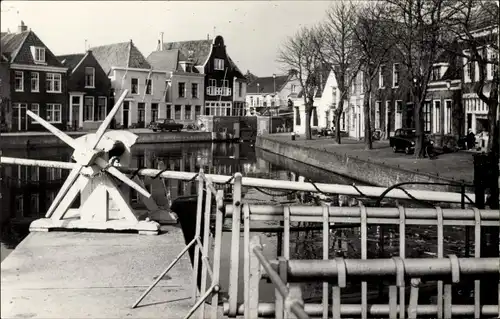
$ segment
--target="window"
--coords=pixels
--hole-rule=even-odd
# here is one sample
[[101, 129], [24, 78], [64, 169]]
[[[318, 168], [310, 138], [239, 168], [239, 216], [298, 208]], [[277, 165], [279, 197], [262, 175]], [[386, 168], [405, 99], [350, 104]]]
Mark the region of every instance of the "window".
[[16, 214], [21, 215], [23, 214], [24, 210], [24, 200], [23, 195], [17, 195], [15, 198], [15, 202]]
[[46, 91], [52, 93], [61, 93], [61, 74], [53, 73], [47, 73], [46, 76]]
[[222, 82], [222, 86], [226, 88], [230, 87], [229, 86], [229, 80], [223, 80]]
[[178, 87], [178, 97], [180, 97], [184, 98], [185, 96], [185, 83], [183, 82], [179, 82]]
[[433, 67], [432, 70], [432, 76], [431, 80], [433, 81], [437, 81], [441, 79], [441, 68], [439, 67]]
[[191, 120], [191, 105], [186, 105], [185, 107], [185, 111], [184, 115], [185, 120]]
[[175, 105], [174, 114], [174, 119], [176, 120], [180, 120], [181, 118], [181, 105]]
[[58, 168], [47, 168], [47, 180], [51, 181], [55, 180], [59, 180], [62, 179], [62, 169]]
[[134, 94], [139, 94], [139, 92], [138, 79], [136, 78], [131, 78], [131, 93]]
[[24, 91], [24, 75], [23, 71], [15, 71], [15, 90], [16, 92], [20, 92]]
[[172, 114], [171, 116], [172, 112], [171, 105], [166, 105], [166, 119], [172, 119]]
[[241, 97], [242, 97], [243, 85], [243, 84], [244, 83], [240, 82], [237, 84], [239, 85], [238, 96]]
[[195, 108], [195, 118], [196, 118], [201, 115], [201, 105], [196, 105]]
[[396, 113], [395, 116], [395, 129], [403, 128], [402, 127], [402, 101], [398, 100], [396, 101], [395, 102], [395, 109]]
[[291, 93], [296, 93], [296, 85], [291, 85]]
[[431, 105], [430, 101], [426, 101], [423, 108], [424, 127], [424, 132], [427, 132], [431, 130]]
[[37, 193], [35, 194], [31, 194], [30, 199], [30, 205], [28, 210], [29, 214], [23, 214], [25, 218], [26, 217], [34, 217], [38, 215], [39, 211], [39, 194]]
[[158, 107], [158, 103], [152, 103], [151, 106], [151, 121], [156, 121], [158, 118], [158, 111], [159, 113]]
[[399, 87], [399, 83], [400, 69], [400, 65], [399, 63], [395, 63], [394, 65], [393, 63], [393, 87], [395, 88]]
[[31, 48], [33, 56], [35, 62], [42, 63], [46, 62], [45, 57], [45, 48], [41, 47], [33, 47], [35, 46], [31, 47]]
[[379, 70], [379, 88], [383, 88], [385, 87], [384, 78], [385, 69], [385, 65], [380, 65]]
[[61, 123], [61, 117], [62, 119], [61, 111], [62, 113], [62, 108], [61, 104], [55, 104], [49, 103], [47, 104], [46, 115], [46, 120], [51, 123]]
[[223, 59], [219, 59], [215, 58], [214, 61], [214, 70], [224, 70], [224, 61]]
[[433, 121], [433, 128], [432, 132], [435, 133], [440, 133], [441, 129], [441, 101], [439, 100], [434, 100], [434, 104]]
[[89, 121], [93, 121], [94, 119], [94, 97], [90, 96], [86, 96], [84, 99], [84, 105], [83, 116], [83, 120], [87, 122]]
[[295, 124], [297, 125], [301, 125], [300, 111], [298, 106], [297, 108], [296, 106], [295, 111], [295, 115], [296, 119]]
[[146, 79], [146, 94], [151, 95], [152, 93], [152, 79], [150, 78], [151, 79]]
[[[37, 115], [41, 114], [39, 112], [39, 105], [38, 103], [34, 103], [30, 105], [29, 110], [36, 114]], [[29, 117], [30, 119], [30, 123], [39, 123], [37, 122], [36, 122], [33, 118]]]
[[487, 66], [487, 77], [488, 81], [493, 79], [495, 74], [497, 74], [498, 70], [497, 50], [493, 49], [490, 47], [488, 47], [488, 55], [489, 55], [488, 59], [491, 63], [490, 62]]
[[191, 91], [192, 95], [192, 98], [198, 98], [198, 84], [196, 83], [192, 83]]
[[381, 101], [376, 101], [375, 110], [375, 129], [380, 129], [381, 125], [380, 124], [380, 117], [381, 105]]
[[95, 69], [92, 67], [85, 67], [85, 87], [88, 88], [94, 88], [95, 84]]
[[106, 117], [107, 113], [107, 98], [102, 96], [98, 97], [98, 102], [97, 117], [97, 121], [104, 121]]
[[450, 100], [446, 100], [445, 103], [445, 107], [444, 112], [445, 110], [444, 119], [445, 117], [444, 128], [444, 134], [451, 134], [451, 129], [452, 109], [452, 101]]
[[39, 73], [37, 72], [31, 72], [31, 92], [39, 92]]
[[216, 80], [214, 79], [209, 79], [209, 86], [212, 87], [216, 87], [217, 85]]
[[142, 125], [146, 124], [145, 123], [145, 103], [141, 102], [139, 102], [137, 107], [138, 115], [138, 123], [142, 124], [141, 125], [141, 127], [143, 127]]

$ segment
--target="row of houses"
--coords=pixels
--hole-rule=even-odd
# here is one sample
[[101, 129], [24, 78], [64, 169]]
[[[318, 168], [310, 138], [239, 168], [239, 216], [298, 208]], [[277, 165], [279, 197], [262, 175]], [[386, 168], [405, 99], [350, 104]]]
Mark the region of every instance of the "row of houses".
[[2, 128], [9, 131], [29, 131], [40, 130], [41, 126], [27, 117], [26, 111], [31, 110], [60, 129], [94, 129], [101, 123], [118, 97], [128, 88], [128, 93], [121, 109], [116, 116], [114, 126], [123, 128], [146, 127], [151, 121], [161, 118], [170, 118], [184, 124], [195, 124], [201, 115], [214, 116], [244, 116], [246, 88], [246, 79], [228, 54], [222, 37], [218, 36], [213, 39], [164, 43], [160, 39], [155, 50], [146, 58], [131, 41], [106, 45], [90, 48], [87, 52], [56, 56], [31, 29], [22, 22], [16, 33], [1, 33], [1, 66], [0, 74], [1, 112], [0, 116]]
[[[489, 107], [477, 96], [474, 85], [479, 81], [479, 68], [476, 62], [467, 61], [467, 53], [458, 41], [453, 43], [453, 47], [439, 53], [437, 61], [433, 64], [431, 76], [423, 109], [424, 129], [438, 139], [456, 138], [467, 133], [469, 128], [476, 132], [488, 131], [489, 125], [487, 117]], [[410, 91], [413, 84], [405, 73], [403, 64], [395, 52], [391, 52], [388, 61], [379, 67], [378, 74], [372, 82], [373, 89], [370, 98], [372, 130], [378, 128], [386, 138], [400, 128], [415, 128], [414, 111]], [[305, 108], [299, 80], [293, 73], [289, 75], [257, 78], [248, 84], [247, 103], [249, 113], [283, 107], [293, 107], [293, 130], [299, 134], [305, 134]], [[333, 128], [334, 111], [339, 103], [340, 95], [334, 71], [323, 71], [319, 80], [320, 86], [316, 95], [311, 121], [311, 128]], [[363, 73], [359, 71], [350, 88], [348, 96], [345, 100], [339, 128], [348, 135], [355, 138], [363, 138], [365, 129], [363, 105], [364, 96]], [[478, 14], [483, 18], [478, 20], [472, 33], [476, 37], [488, 35], [492, 45], [485, 45], [483, 49], [490, 62], [486, 69], [486, 84], [483, 89], [484, 95], [489, 96], [494, 77], [498, 72], [498, 49], [493, 49], [498, 33], [498, 23], [484, 18], [487, 14]], [[463, 50], [463, 54], [453, 54], [458, 51]], [[494, 11], [499, 9], [494, 4]]]

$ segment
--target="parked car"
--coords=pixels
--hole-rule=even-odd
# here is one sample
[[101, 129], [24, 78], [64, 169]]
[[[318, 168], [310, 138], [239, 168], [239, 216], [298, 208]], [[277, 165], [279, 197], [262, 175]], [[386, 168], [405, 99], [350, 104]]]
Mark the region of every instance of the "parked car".
[[183, 129], [183, 125], [175, 122], [173, 119], [159, 119], [150, 123], [149, 128], [153, 130], [153, 132], [160, 131], [171, 131], [169, 132], [175, 131], [179, 132]]
[[[390, 136], [390, 146], [395, 153], [401, 150], [404, 150], [406, 154], [412, 154], [415, 150], [415, 145], [417, 137], [416, 134], [416, 130], [411, 128], [406, 128], [402, 129], [396, 129], [394, 136]], [[433, 141], [430, 140], [426, 135], [424, 138], [424, 147], [433, 145]]]

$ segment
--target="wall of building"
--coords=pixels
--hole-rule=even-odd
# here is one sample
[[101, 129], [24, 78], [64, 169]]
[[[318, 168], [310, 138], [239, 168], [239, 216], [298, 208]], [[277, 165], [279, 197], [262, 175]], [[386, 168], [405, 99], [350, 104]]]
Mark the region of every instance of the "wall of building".
[[[145, 94], [146, 80], [148, 78], [149, 70], [130, 70], [112, 69], [111, 84], [116, 93], [115, 98], [118, 99], [125, 88], [129, 90], [126, 100], [129, 102], [129, 123], [136, 126], [139, 121], [138, 106], [140, 102], [145, 104], [145, 114], [144, 122], [147, 127], [151, 121], [151, 103], [158, 103], [159, 118], [166, 117], [166, 111], [165, 95], [166, 91], [166, 76], [165, 72], [154, 71], [149, 78], [152, 79], [152, 94]], [[132, 94], [131, 89], [131, 78], [137, 78], [139, 82], [139, 94]], [[123, 110], [123, 105], [120, 112], [119, 111], [115, 117], [118, 125], [124, 125]]]
[[[204, 75], [200, 74], [193, 74], [181, 72], [176, 72], [171, 79], [171, 86], [165, 112], [163, 114], [168, 118], [172, 118], [177, 122], [185, 125], [198, 123], [197, 122], [200, 115], [204, 114]], [[184, 83], [186, 88], [185, 93], [185, 97], [179, 97], [179, 83]], [[198, 93], [197, 97], [192, 97], [192, 84], [194, 83], [198, 85]], [[177, 108], [181, 112], [176, 112]], [[195, 112], [199, 109], [199, 113]]]
[[[62, 130], [66, 129], [69, 113], [67, 94], [67, 74], [58, 72], [18, 70], [10, 68], [10, 75], [11, 99], [13, 110], [13, 122], [12, 129], [17, 130], [16, 118], [15, 120], [14, 103], [22, 103], [27, 105], [28, 109], [34, 104], [39, 104], [39, 116], [47, 120], [47, 114], [46, 109], [48, 103], [61, 104], [61, 119], [60, 123], [51, 123], [56, 127]], [[61, 93], [51, 93], [47, 92], [46, 77], [47, 73], [54, 73], [61, 74]], [[27, 127], [29, 131], [41, 131], [45, 130], [42, 126], [30, 118], [28, 120], [28, 115], [23, 115], [22, 121], [27, 120]], [[15, 92], [15, 71], [23, 71], [23, 91]], [[31, 91], [31, 73], [36, 71], [39, 75], [39, 92]]]
[[11, 98], [10, 77], [9, 64], [6, 62], [2, 62], [0, 65], [0, 100], [1, 98], [0, 105], [0, 126], [5, 125], [7, 129], [11, 130], [12, 126], [12, 115]]

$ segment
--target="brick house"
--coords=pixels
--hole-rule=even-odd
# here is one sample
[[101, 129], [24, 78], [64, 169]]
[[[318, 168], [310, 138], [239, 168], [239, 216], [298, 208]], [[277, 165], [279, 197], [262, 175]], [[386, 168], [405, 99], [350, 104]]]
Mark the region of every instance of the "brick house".
[[2, 51], [9, 61], [10, 67], [10, 83], [12, 115], [9, 129], [13, 131], [31, 131], [42, 130], [42, 126], [38, 124], [26, 115], [26, 111], [29, 109], [60, 129], [66, 129], [68, 118], [66, 77], [67, 70], [34, 32], [29, 30], [22, 21], [17, 33], [2, 33], [1, 41]]
[[167, 119], [173, 119], [177, 122], [185, 125], [190, 124], [195, 124], [202, 112], [202, 107], [204, 104], [204, 75], [198, 69], [194, 67], [194, 61], [192, 57], [186, 56], [178, 49], [162, 50], [152, 52], [147, 59], [153, 69], [163, 71], [166, 75], [166, 91], [165, 96], [166, 110], [164, 114]]
[[10, 99], [10, 79], [9, 60], [7, 56], [0, 52], [0, 132], [5, 131], [12, 125], [12, 111]]
[[191, 57], [195, 68], [201, 73], [205, 75], [204, 84], [204, 107], [203, 114], [213, 116], [237, 116], [244, 115], [244, 111], [246, 91], [246, 79], [242, 73], [227, 53], [225, 44], [222, 36], [218, 36], [213, 39], [164, 43], [162, 49], [167, 50], [179, 49], [185, 57]]
[[121, 109], [115, 116], [116, 124], [121, 127], [126, 128], [135, 127], [144, 128], [150, 123], [152, 119], [165, 116], [166, 108], [164, 100], [166, 91], [166, 75], [164, 71], [154, 70], [131, 40], [128, 42], [118, 43], [91, 48], [92, 54], [110, 79], [116, 100], [126, 88], [129, 91]]
[[112, 106], [111, 93], [111, 82], [102, 68], [95, 58], [90, 50], [83, 54], [74, 54], [58, 56], [58, 58], [64, 66], [68, 68], [68, 84], [69, 126], [75, 129], [96, 129], [102, 123]]

